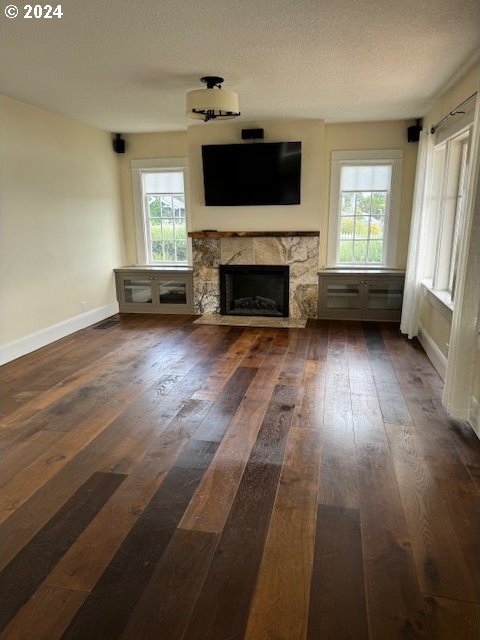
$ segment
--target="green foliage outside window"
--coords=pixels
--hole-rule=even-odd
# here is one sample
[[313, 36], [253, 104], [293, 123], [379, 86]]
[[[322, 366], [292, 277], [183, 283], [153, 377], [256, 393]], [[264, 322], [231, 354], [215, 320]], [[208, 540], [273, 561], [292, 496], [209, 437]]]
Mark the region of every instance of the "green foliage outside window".
[[342, 192], [341, 205], [339, 256], [339, 263], [382, 263], [384, 258], [384, 227], [387, 196], [387, 192]]
[[184, 199], [183, 194], [165, 195], [148, 195], [148, 208], [152, 258], [154, 262], [187, 262], [187, 236]]

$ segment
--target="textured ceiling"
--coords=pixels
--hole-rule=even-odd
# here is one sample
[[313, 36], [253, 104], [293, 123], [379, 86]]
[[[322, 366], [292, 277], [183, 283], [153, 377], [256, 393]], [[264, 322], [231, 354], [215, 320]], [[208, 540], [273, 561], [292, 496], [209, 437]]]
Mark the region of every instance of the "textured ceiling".
[[355, 121], [412, 118], [425, 112], [444, 84], [480, 50], [480, 0], [162, 0], [62, 0], [63, 18], [48, 20], [4, 19], [2, 10], [9, 2], [1, 1], [2, 58], [1, 91], [7, 96], [73, 117], [106, 130], [128, 132], [179, 130], [194, 122], [185, 118], [185, 93], [200, 86], [199, 78], [204, 75], [222, 75], [225, 79], [225, 86], [238, 92], [244, 121], [274, 118], [322, 118], [328, 121]]

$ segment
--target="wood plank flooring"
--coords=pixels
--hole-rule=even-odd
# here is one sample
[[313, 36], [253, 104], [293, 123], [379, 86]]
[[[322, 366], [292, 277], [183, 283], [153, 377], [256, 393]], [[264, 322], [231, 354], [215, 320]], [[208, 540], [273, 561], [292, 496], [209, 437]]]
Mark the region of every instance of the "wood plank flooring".
[[442, 383], [419, 345], [402, 337], [397, 325], [332, 321], [309, 321], [305, 330], [197, 325], [191, 316], [122, 315], [121, 322], [105, 330], [88, 328], [1, 368], [2, 413], [0, 429], [0, 521], [2, 548], [0, 567], [0, 639], [15, 640], [477, 640], [480, 636], [480, 442], [468, 425], [450, 419], [440, 405]]

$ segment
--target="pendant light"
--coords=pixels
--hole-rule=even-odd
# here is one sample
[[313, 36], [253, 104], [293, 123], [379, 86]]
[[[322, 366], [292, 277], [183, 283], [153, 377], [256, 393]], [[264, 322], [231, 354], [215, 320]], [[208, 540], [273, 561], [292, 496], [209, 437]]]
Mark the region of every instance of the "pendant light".
[[206, 89], [199, 89], [191, 91], [187, 94], [187, 116], [192, 118], [201, 119], [206, 122], [215, 119], [225, 120], [240, 116], [237, 93], [228, 90], [222, 89], [221, 84], [225, 79], [215, 76], [206, 76], [201, 78], [201, 82], [206, 83]]

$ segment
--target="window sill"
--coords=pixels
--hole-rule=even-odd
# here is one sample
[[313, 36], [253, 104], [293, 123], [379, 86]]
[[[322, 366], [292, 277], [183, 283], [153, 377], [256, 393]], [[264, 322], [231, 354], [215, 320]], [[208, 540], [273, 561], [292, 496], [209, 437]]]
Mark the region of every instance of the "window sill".
[[191, 268], [191, 265], [190, 265], [186, 263], [167, 263], [155, 262], [151, 262], [149, 263], [145, 263], [146, 266], [151, 267], [160, 267], [166, 269], [180, 269]]
[[192, 273], [192, 266], [186, 265], [175, 265], [171, 266], [167, 265], [161, 265], [157, 263], [155, 264], [138, 264], [121, 267], [114, 269], [114, 271], [152, 271], [176, 273]]
[[430, 303], [447, 321], [451, 322], [453, 311], [453, 304], [449, 292], [433, 289], [431, 280], [425, 280], [421, 282], [422, 288], [422, 293], [425, 298], [427, 298]]
[[405, 269], [393, 267], [389, 267], [384, 265], [370, 266], [361, 266], [353, 265], [341, 264], [334, 266], [328, 266], [322, 267], [319, 271], [319, 273], [333, 273], [356, 274], [354, 273], [362, 274], [395, 275], [403, 276], [405, 273]]

